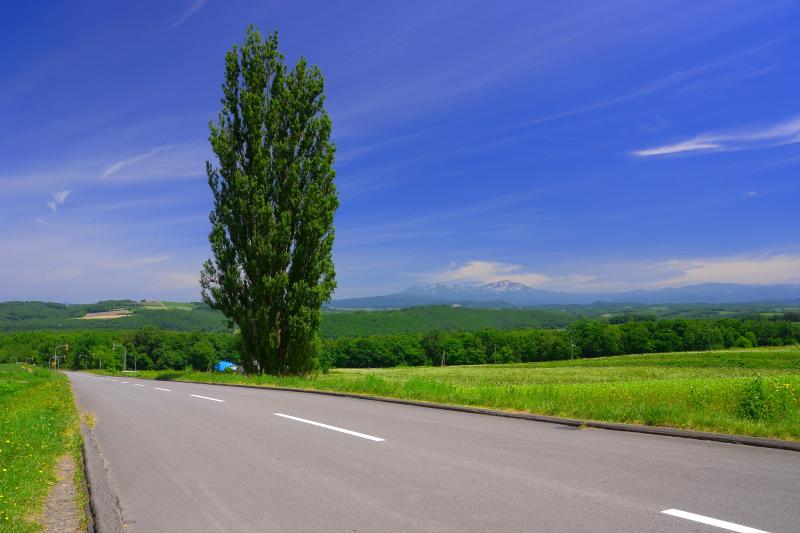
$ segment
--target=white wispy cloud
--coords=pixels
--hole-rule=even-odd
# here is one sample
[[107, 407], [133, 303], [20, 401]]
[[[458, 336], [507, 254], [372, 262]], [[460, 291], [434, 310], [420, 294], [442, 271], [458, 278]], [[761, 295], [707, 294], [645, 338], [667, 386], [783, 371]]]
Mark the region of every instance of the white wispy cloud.
[[[587, 261], [587, 265], [552, 265], [548, 267], [548, 273], [534, 272], [522, 265], [502, 262], [473, 260], [462, 264], [451, 263], [447, 268], [418, 276], [416, 281], [424, 283], [481, 284], [507, 280], [542, 289], [572, 292], [615, 292], [639, 289], [654, 289], [710, 283], [728, 283], [758, 285], [789, 283], [800, 283], [800, 253], [752, 253], [732, 256], [642, 261], [629, 261], [625, 260], [605, 262]], [[589, 270], [589, 273], [568, 273], [575, 268]]]
[[63, 204], [66, 200], [70, 194], [71, 190], [64, 190], [54, 194], [54, 200], [59, 204]]
[[53, 212], [56, 212], [58, 206], [64, 204], [69, 196], [71, 192], [70, 190], [63, 190], [53, 194], [52, 200], [46, 202], [47, 207]]
[[170, 259], [171, 256], [163, 255], [160, 256], [136, 258], [125, 261], [116, 261], [108, 262], [101, 266], [107, 269], [117, 269], [128, 268], [161, 263]]
[[81, 268], [68, 268], [64, 269], [57, 269], [46, 272], [44, 276], [44, 281], [63, 281], [73, 279], [82, 275], [85, 271]]
[[484, 283], [508, 279], [512, 276], [525, 276], [532, 284], [539, 284], [548, 280], [547, 276], [534, 273], [525, 273], [521, 265], [489, 261], [473, 260], [461, 265], [452, 262], [445, 270], [427, 276], [429, 281], [445, 283], [471, 283], [475, 282]]
[[800, 143], [800, 116], [785, 121], [765, 127], [756, 127], [716, 133], [706, 133], [678, 142], [633, 151], [632, 154], [641, 157], [648, 157], [675, 154], [717, 151], [729, 151], [764, 148], [796, 143]]
[[195, 0], [181, 15], [173, 24], [173, 28], [178, 27], [191, 17], [203, 7], [207, 0]]
[[653, 289], [711, 283], [730, 283], [752, 285], [763, 285], [787, 283], [800, 283], [800, 253], [793, 250], [780, 253], [768, 252], [751, 252], [726, 256], [690, 257], [636, 261], [621, 260], [617, 261], [601, 262], [592, 261], [591, 273], [596, 278], [578, 286], [570, 286], [565, 283], [565, 288], [576, 292], [597, 291], [606, 291], [613, 292], [637, 289]]
[[[682, 92], [692, 90], [707, 89], [735, 83], [751, 78], [766, 75], [774, 70], [775, 65], [761, 68], [748, 67], [743, 69], [737, 67], [739, 62], [752, 63], [762, 61], [759, 56], [774, 44], [769, 42], [751, 48], [733, 53], [710, 62], [676, 70], [664, 76], [654, 79], [643, 85], [632, 88], [604, 99], [590, 101], [573, 108], [529, 119], [513, 126], [513, 128], [531, 126], [577, 116], [612, 107], [655, 94], [670, 91]], [[600, 87], [591, 87], [588, 92], [593, 95]], [[659, 129], [663, 129], [667, 126], [663, 125]]]
[[5, 238], [0, 234], [0, 279], [14, 280], [0, 287], [0, 301], [26, 298], [59, 301], [86, 302], [109, 298], [129, 298], [138, 299], [154, 297], [163, 299], [196, 300], [199, 295], [199, 288], [176, 278], [170, 278], [171, 283], [160, 283], [169, 273], [198, 271], [195, 277], [199, 278], [200, 265], [206, 254], [201, 246], [198, 250], [182, 251], [180, 255], [168, 255], [150, 247], [151, 243], [120, 231], [123, 225], [99, 230], [96, 225], [77, 222], [69, 225], [30, 225]]
[[472, 260], [462, 264], [452, 263], [444, 270], [421, 276], [423, 280], [429, 282], [467, 284], [478, 283], [482, 284], [506, 280], [530, 286], [545, 286], [549, 287], [578, 286], [592, 281], [595, 277], [584, 274], [571, 274], [552, 276], [528, 270], [523, 265], [492, 261]]
[[150, 158], [164, 148], [162, 147], [157, 147], [147, 152], [131, 158], [115, 162], [108, 166], [103, 172], [102, 177], [106, 178], [114, 174], [125, 167], [145, 160]]
[[692, 139], [687, 141], [642, 150], [634, 151], [635, 155], [643, 157], [681, 153], [703, 150], [712, 150], [722, 148], [722, 145], [716, 142], [705, 141], [698, 139]]
[[198, 293], [200, 287], [199, 280], [200, 276], [198, 267], [197, 271], [179, 272], [171, 272], [167, 274], [156, 283], [156, 287], [159, 289], [197, 289]]
[[[507, 14], [509, 22], [495, 39], [476, 48], [466, 42], [459, 44], [463, 36], [457, 35], [444, 47], [437, 46], [438, 57], [446, 57], [446, 61], [430, 62], [430, 54], [420, 55], [413, 74], [405, 77], [395, 72], [390, 80], [377, 76], [360, 85], [343, 99], [337, 99], [332, 114], [337, 125], [337, 136], [361, 137], [364, 131], [389, 119], [406, 118], [425, 112], [440, 102], [451, 102], [516, 78], [529, 76], [568, 61], [580, 61], [585, 53], [594, 53], [596, 48], [633, 37], [641, 32], [640, 24], [632, 22], [645, 14], [635, 9], [622, 11], [612, 4], [596, 3], [579, 10], [571, 10], [562, 15], [544, 18], [533, 16], [526, 20], [523, 12], [510, 6], [498, 7], [498, 13]], [[420, 28], [435, 28], [458, 14], [458, 8], [432, 4], [430, 9], [417, 9], [398, 33], [396, 20], [391, 20], [391, 27], [364, 29], [366, 35], [348, 56], [364, 69], [383, 64], [391, 43], [419, 37]], [[595, 32], [598, 18], [619, 21], [615, 31]], [[412, 57], [413, 50], [403, 49], [403, 58]]]
[[800, 254], [773, 254], [775, 255], [739, 256], [700, 259], [674, 260], [655, 265], [656, 269], [672, 271], [673, 275], [652, 283], [651, 286], [658, 287], [680, 286], [711, 282], [750, 284], [800, 283]]
[[91, 265], [85, 263], [66, 268], [57, 268], [46, 272], [44, 278], [49, 281], [71, 279], [77, 278], [83, 276], [94, 276], [105, 273], [112, 273], [116, 271], [123, 271], [138, 267], [142, 267], [162, 263], [169, 260], [171, 256], [157, 256], [155, 257], [134, 257], [122, 260], [107, 259], [94, 261]]

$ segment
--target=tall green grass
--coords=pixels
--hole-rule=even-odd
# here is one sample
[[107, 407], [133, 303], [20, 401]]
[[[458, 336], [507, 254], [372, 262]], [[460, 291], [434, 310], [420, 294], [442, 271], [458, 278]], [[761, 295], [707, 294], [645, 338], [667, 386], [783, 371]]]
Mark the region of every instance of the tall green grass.
[[[71, 454], [76, 466], [76, 483], [82, 483], [81, 439], [78, 414], [67, 378], [62, 374], [47, 369], [10, 365], [0, 365], [0, 531], [19, 533], [41, 531], [42, 526], [39, 522], [50, 487], [56, 482], [54, 468], [59, 458], [66, 454]], [[82, 510], [82, 500], [76, 503]]]
[[636, 355], [522, 364], [439, 367], [401, 367], [386, 369], [349, 369], [305, 377], [248, 376], [220, 373], [188, 372], [142, 372], [139, 376], [154, 379], [276, 386], [355, 393], [605, 421], [611, 421], [800, 440], [800, 348], [789, 348]]

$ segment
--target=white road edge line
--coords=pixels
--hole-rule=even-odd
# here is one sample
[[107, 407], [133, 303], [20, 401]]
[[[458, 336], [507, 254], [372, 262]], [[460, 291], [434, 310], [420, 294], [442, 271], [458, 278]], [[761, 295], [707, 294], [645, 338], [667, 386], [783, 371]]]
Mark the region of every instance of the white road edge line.
[[154, 389], [164, 391], [171, 392], [171, 390], [169, 389], [157, 387], [154, 387]]
[[120, 383], [126, 384], [130, 383], [126, 381], [121, 381]]
[[202, 396], [200, 395], [190, 394], [190, 396], [203, 399], [209, 400], [217, 402], [225, 402], [225, 400], [218, 399], [210, 397]]
[[664, 514], [674, 516], [702, 523], [724, 529], [740, 533], [769, 533], [765, 531], [745, 526], [734, 523], [708, 517], [701, 515], [675, 509], [668, 509], [661, 512]]
[[135, 383], [137, 384], [133, 384], [136, 386], [144, 387], [146, 385]]
[[279, 413], [274, 413], [274, 415], [285, 418], [309, 424], [320, 427], [355, 436], [377, 442], [383, 442], [385, 439], [361, 433], [342, 428], [321, 423], [301, 418]]

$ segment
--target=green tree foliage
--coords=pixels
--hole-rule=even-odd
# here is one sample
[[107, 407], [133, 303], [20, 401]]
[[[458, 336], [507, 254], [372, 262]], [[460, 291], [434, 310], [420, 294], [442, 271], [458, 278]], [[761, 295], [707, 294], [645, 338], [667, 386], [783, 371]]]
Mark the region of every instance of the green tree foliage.
[[205, 263], [201, 276], [204, 300], [240, 327], [245, 354], [245, 368], [277, 374], [304, 373], [312, 369], [319, 347], [318, 335], [322, 304], [330, 298], [335, 287], [335, 273], [332, 255], [334, 236], [333, 220], [338, 201], [334, 183], [334, 147], [330, 141], [331, 122], [324, 108], [324, 85], [321, 70], [302, 59], [289, 72], [279, 51], [276, 32], [264, 40], [256, 29], [249, 27], [243, 44], [227, 53], [222, 105], [217, 124], [210, 123], [210, 141], [219, 166], [207, 163], [207, 173], [214, 200], [209, 238], [214, 258]]
[[197, 369], [207, 369], [212, 365], [216, 363], [217, 353], [216, 349], [209, 341], [200, 339], [191, 346], [189, 356], [189, 362], [192, 368]]
[[68, 344], [69, 350], [62, 366], [74, 369], [99, 368], [101, 359], [103, 369], [118, 370], [123, 368], [123, 352], [122, 348], [112, 349], [114, 344], [122, 344], [127, 348], [128, 368], [133, 369], [135, 359], [137, 368], [145, 370], [184, 369], [208, 370], [209, 364], [224, 360], [239, 362], [239, 335], [199, 332], [190, 333], [169, 331], [147, 327], [133, 331], [112, 331], [20, 332], [0, 335], [0, 362], [24, 361], [30, 358], [38, 366], [47, 366], [55, 348], [59, 355], [64, 355], [63, 345]]
[[333, 367], [383, 367], [401, 365], [439, 364], [445, 352], [447, 365], [529, 362], [566, 359], [573, 357], [595, 357], [624, 354], [660, 352], [699, 351], [708, 350], [710, 344], [713, 349], [758, 346], [779, 346], [800, 343], [800, 323], [767, 319], [732, 319], [702, 320], [684, 319], [654, 320], [646, 318], [617, 324], [585, 320], [579, 320], [566, 329], [554, 330], [506, 330], [486, 329], [473, 332], [434, 330], [425, 334], [372, 335], [364, 337], [342, 337], [325, 340], [321, 364]]
[[[334, 367], [390, 367], [400, 365], [439, 365], [444, 352], [447, 365], [530, 362], [636, 353], [694, 351], [723, 348], [796, 345], [800, 343], [800, 322], [759, 318], [706, 320], [682, 319], [628, 321], [621, 324], [579, 321], [566, 329], [538, 329], [458, 331], [433, 330], [427, 333], [406, 333], [328, 338], [323, 341], [315, 368], [322, 370]], [[242, 362], [242, 336], [238, 334], [202, 332], [176, 332], [147, 327], [132, 331], [47, 331], [0, 334], [0, 363], [31, 359], [40, 366], [46, 365], [55, 348], [61, 356], [65, 352], [59, 347], [69, 343], [68, 357], [61, 365], [76, 369], [98, 367], [101, 356], [104, 369], [122, 369], [122, 349], [112, 350], [113, 343], [125, 344], [128, 355], [128, 366], [146, 370], [186, 369], [208, 370], [209, 365], [224, 359], [237, 363]]]
[[471, 331], [489, 328], [499, 329], [546, 328], [564, 328], [579, 318], [579, 311], [558, 309], [487, 309], [438, 305], [432, 305], [393, 310], [373, 311], [328, 311], [323, 314], [322, 333], [323, 337], [356, 336], [380, 334], [426, 332], [433, 329]]

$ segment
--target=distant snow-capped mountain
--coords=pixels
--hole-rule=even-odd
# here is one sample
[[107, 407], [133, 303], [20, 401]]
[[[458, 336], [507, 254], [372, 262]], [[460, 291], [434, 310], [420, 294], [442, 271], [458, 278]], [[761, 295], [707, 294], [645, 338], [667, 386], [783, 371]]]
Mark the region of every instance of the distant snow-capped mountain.
[[469, 285], [437, 283], [410, 287], [399, 293], [380, 296], [335, 300], [327, 306], [337, 308], [382, 308], [442, 304], [457, 304], [482, 307], [520, 307], [540, 305], [550, 305], [589, 304], [597, 302], [653, 304], [670, 303], [713, 303], [800, 302], [800, 284], [754, 285], [709, 283], [680, 287], [607, 293], [570, 293], [535, 289], [523, 284], [507, 280], [502, 280], [481, 285]]
[[451, 284], [438, 283], [422, 286], [413, 286], [403, 291], [403, 293], [412, 294], [424, 294], [429, 295], [446, 294], [450, 295], [479, 294], [508, 294], [506, 293], [518, 294], [532, 292], [536, 292], [536, 290], [523, 284], [507, 280], [503, 280], [480, 285], [473, 285]]
[[480, 289], [487, 291], [505, 293], [523, 293], [535, 290], [523, 284], [506, 280], [501, 281], [493, 282], [481, 286]]
[[[533, 305], [545, 303], [549, 303], [553, 300], [552, 296], [557, 293], [535, 289], [523, 284], [507, 280], [502, 280], [480, 285], [447, 284], [439, 283], [422, 286], [413, 286], [398, 294], [406, 296], [418, 296], [440, 300], [444, 303], [485, 302], [502, 302], [516, 306]], [[569, 299], [568, 297], [563, 297], [559, 299]]]

